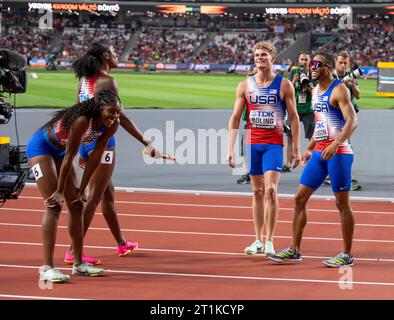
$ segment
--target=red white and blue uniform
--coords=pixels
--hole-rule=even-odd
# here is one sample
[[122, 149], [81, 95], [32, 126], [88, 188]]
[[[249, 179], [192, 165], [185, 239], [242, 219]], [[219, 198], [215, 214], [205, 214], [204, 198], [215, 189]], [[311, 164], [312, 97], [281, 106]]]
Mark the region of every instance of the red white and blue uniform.
[[[103, 73], [99, 71], [95, 76], [91, 77], [85, 77], [81, 78], [80, 83], [80, 89], [78, 95], [80, 102], [85, 101], [91, 99], [95, 96], [94, 87], [97, 80]], [[79, 156], [87, 160], [91, 151], [93, 151], [96, 145], [97, 141], [95, 141], [89, 144], [81, 144], [79, 151]], [[115, 148], [116, 144], [114, 135], [109, 140], [108, 145], [107, 143], [107, 148]]]
[[341, 83], [339, 80], [334, 80], [328, 89], [322, 93], [318, 84], [315, 88], [312, 97], [312, 106], [315, 117], [315, 128], [313, 138], [316, 142], [313, 154], [311, 158], [308, 162], [300, 178], [300, 183], [309, 187], [315, 190], [318, 189], [329, 174], [333, 192], [337, 192], [350, 191], [351, 183], [351, 170], [354, 154], [349, 140], [344, 141], [338, 148], [337, 152], [334, 157], [328, 160], [323, 160], [321, 156], [324, 149], [331, 145], [331, 144], [343, 130], [346, 122], [339, 107], [333, 107], [330, 102], [331, 94], [335, 87]]
[[246, 160], [250, 176], [263, 174], [267, 171], [274, 171], [281, 172], [283, 164], [283, 131], [286, 108], [285, 104], [280, 97], [280, 88], [283, 77], [277, 74], [270, 85], [266, 87], [262, 87], [258, 85], [254, 76], [247, 77], [247, 90], [245, 94], [245, 98], [248, 117], [247, 124], [248, 129], [246, 136]]
[[[51, 141], [48, 135], [47, 128], [45, 127], [39, 130], [32, 136], [27, 144], [27, 157], [30, 158], [43, 155], [48, 155], [54, 158], [56, 161], [59, 160], [65, 156], [65, 148], [67, 144], [69, 136], [69, 131], [64, 129], [63, 125], [62, 120], [58, 120], [51, 129], [53, 137], [55, 138], [60, 145], [64, 146], [64, 148], [59, 147]], [[83, 135], [81, 139], [81, 144], [84, 145], [95, 143], [105, 134], [106, 127], [102, 125], [96, 128], [93, 128], [91, 118], [90, 122], [89, 127]]]

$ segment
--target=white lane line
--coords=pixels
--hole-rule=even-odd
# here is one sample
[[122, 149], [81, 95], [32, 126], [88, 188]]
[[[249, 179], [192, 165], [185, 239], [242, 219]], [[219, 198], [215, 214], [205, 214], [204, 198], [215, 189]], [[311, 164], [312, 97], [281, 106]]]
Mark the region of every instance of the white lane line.
[[[135, 214], [117, 213], [118, 216], [133, 217], [153, 218], [176, 219], [204, 220], [224, 221], [245, 222], [253, 222], [253, 219], [228, 218], [209, 217], [189, 216], [168, 215], [146, 214]], [[43, 210], [38, 209], [20, 208], [0, 208], [0, 210], [7, 211], [16, 211], [21, 212], [25, 214], [38, 213], [42, 214]], [[321, 225], [334, 225], [339, 226], [342, 225], [338, 222], [326, 222], [312, 221], [308, 221], [308, 224]], [[372, 227], [387, 227], [392, 228], [394, 225], [388, 224], [389, 225], [375, 224], [363, 224], [359, 223], [355, 226]], [[278, 220], [277, 223], [283, 223], [290, 224], [293, 222], [289, 220]], [[94, 214], [102, 215], [101, 211]], [[62, 213], [66, 213], [68, 212], [63, 210]]]
[[[167, 249], [147, 248], [143, 248], [139, 247], [136, 251], [158, 252], [179, 253], [197, 254], [218, 255], [248, 256], [251, 256], [241, 252], [229, 252], [207, 251], [179, 250], [175, 249]], [[42, 246], [42, 243], [22, 242], [4, 241], [0, 241], [0, 245], [10, 245], [33, 246]], [[355, 260], [360, 261], [383, 262], [394, 262], [394, 259], [378, 258], [368, 258], [356, 257]], [[84, 245], [84, 248], [95, 249], [116, 250], [116, 247], [102, 246]], [[302, 258], [305, 259], [317, 259], [322, 260], [330, 257], [325, 256], [311, 256], [303, 255]], [[63, 247], [67, 248], [71, 245], [63, 244], [56, 244], [56, 247]], [[262, 258], [262, 255], [254, 255], [251, 257], [257, 257]]]
[[[139, 201], [126, 201], [118, 200], [114, 203], [124, 204], [145, 205], [167, 206], [188, 207], [220, 208], [237, 209], [251, 209], [251, 206], [246, 206], [224, 205], [202, 204], [178, 203], [159, 202]], [[353, 210], [353, 213], [360, 213], [383, 214], [389, 214], [394, 215], [394, 212], [390, 211], [367, 211]], [[333, 212], [338, 213], [338, 210], [334, 209], [318, 209], [308, 208], [308, 211], [319, 212]], [[38, 200], [42, 201], [41, 197], [26, 196], [22, 196], [18, 198], [21, 198]], [[278, 209], [283, 210], [294, 211], [294, 208], [289, 208], [285, 207]]]
[[[131, 193], [153, 193], [176, 194], [193, 195], [198, 196], [203, 195], [214, 196], [219, 197], [217, 196], [235, 197], [233, 196], [242, 197], [252, 197], [252, 192], [238, 192], [218, 191], [196, 190], [174, 189], [145, 188], [125, 187], [115, 187], [115, 191], [121, 191]], [[378, 197], [359, 197], [351, 196], [350, 199], [354, 201], [364, 201], [389, 202], [394, 203], [394, 198]], [[312, 199], [332, 201], [335, 200], [335, 196], [331, 195], [312, 195]], [[288, 198], [293, 199], [295, 194], [277, 194], [281, 198]], [[37, 188], [36, 183], [32, 182], [33, 183], [26, 183], [26, 186], [31, 187]]]
[[[200, 232], [177, 231], [167, 230], [160, 230], [138, 229], [132, 229], [124, 228], [120, 230], [123, 232], [132, 232], [151, 233], [172, 234], [193, 235], [216, 236], [245, 237], [251, 238], [255, 236], [251, 234], [218, 233]], [[365, 239], [353, 239], [353, 242], [384, 243], [394, 243], [394, 240], [387, 240]], [[30, 227], [41, 228], [41, 225], [33, 224], [2, 223], [0, 223], [0, 226]], [[344, 241], [340, 238], [312, 237], [303, 237], [303, 240], [315, 240], [338, 241]], [[110, 232], [110, 228], [90, 227], [89, 230], [102, 231]], [[292, 239], [292, 236], [274, 236], [274, 238], [285, 239]], [[58, 228], [61, 229], [66, 229], [69, 227], [59, 225]]]
[[[116, 270], [106, 269], [105, 272], [109, 273], [132, 274], [143, 275], [175, 277], [182, 277], [201, 278], [216, 279], [237, 280], [270, 281], [291, 282], [308, 283], [312, 283], [333, 284], [337, 285], [341, 284], [341, 281], [335, 280], [310, 279], [302, 278], [282, 278], [266, 277], [250, 276], [228, 275], [206, 274], [185, 273], [163, 272], [136, 271], [128, 270]], [[390, 286], [394, 286], [394, 282], [380, 282], [358, 281], [347, 281], [346, 284], [361, 285], [369, 285]], [[36, 266], [14, 265], [0, 264], [0, 267], [5, 268], [14, 268], [35, 269], [40, 268]], [[62, 270], [71, 271], [71, 268], [56, 268]]]
[[16, 295], [4, 294], [0, 294], [0, 298], [11, 298], [22, 299], [41, 300], [86, 300], [88, 299], [70, 298], [52, 297], [38, 296], [34, 296]]

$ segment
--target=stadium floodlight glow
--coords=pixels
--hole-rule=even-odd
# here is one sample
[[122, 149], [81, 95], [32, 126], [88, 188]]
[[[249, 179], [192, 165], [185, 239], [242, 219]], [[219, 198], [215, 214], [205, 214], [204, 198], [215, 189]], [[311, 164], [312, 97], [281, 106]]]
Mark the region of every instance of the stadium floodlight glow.
[[226, 7], [224, 6], [220, 6], [202, 5], [199, 7], [189, 7], [185, 5], [156, 5], [156, 8], [158, 8], [160, 12], [165, 13], [179, 14], [192, 13], [198, 13], [210, 15], [219, 15], [225, 13]]
[[161, 10], [158, 10], [163, 13], [175, 13], [179, 14], [186, 13], [187, 9], [186, 5], [157, 5], [156, 7]]

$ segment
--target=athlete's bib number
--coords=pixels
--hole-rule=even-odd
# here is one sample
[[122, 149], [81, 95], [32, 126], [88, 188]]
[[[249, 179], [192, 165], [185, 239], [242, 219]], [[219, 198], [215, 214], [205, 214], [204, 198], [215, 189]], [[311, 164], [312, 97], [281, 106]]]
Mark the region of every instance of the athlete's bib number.
[[315, 126], [314, 135], [314, 140], [317, 141], [323, 141], [328, 139], [329, 137], [329, 133], [328, 129], [327, 122], [323, 121], [317, 121]]
[[112, 164], [113, 158], [113, 151], [104, 151], [104, 152], [101, 159], [101, 164]]
[[33, 169], [31, 169], [34, 175], [36, 181], [42, 177], [43, 177], [43, 174], [39, 163], [38, 163], [31, 168]]
[[250, 112], [249, 117], [252, 129], [253, 128], [273, 129], [276, 127], [276, 123], [275, 112], [273, 111], [254, 110]]

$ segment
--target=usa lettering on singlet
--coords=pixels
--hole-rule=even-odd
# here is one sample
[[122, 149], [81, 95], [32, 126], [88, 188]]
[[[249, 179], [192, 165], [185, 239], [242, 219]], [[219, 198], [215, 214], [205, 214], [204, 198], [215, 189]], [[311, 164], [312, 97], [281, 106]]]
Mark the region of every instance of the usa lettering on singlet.
[[246, 105], [248, 113], [248, 133], [246, 139], [246, 143], [253, 144], [283, 144], [283, 124], [286, 110], [284, 102], [280, 98], [280, 87], [283, 76], [276, 75], [271, 85], [264, 87], [259, 87], [253, 75], [247, 78], [247, 91], [245, 95]]
[[[346, 122], [340, 109], [333, 107], [330, 103], [330, 98], [333, 90], [337, 85], [341, 83], [339, 80], [335, 80], [331, 85], [328, 90], [322, 94], [318, 84], [314, 89], [312, 97], [312, 106], [315, 117], [315, 126], [313, 138], [316, 142], [315, 149], [317, 151], [322, 151], [333, 142], [340, 133], [341, 133]], [[353, 154], [353, 151], [351, 147], [350, 142], [347, 140], [338, 147], [337, 154]]]

